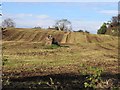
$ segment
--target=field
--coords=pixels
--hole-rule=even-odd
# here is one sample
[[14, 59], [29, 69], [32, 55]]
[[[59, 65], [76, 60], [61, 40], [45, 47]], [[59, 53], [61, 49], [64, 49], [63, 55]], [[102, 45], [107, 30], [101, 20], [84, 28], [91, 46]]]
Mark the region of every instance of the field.
[[[120, 82], [114, 83], [113, 81], [117, 81], [118, 69], [118, 38], [114, 36], [104, 35], [96, 35], [77, 32], [73, 32], [69, 33], [56, 31], [52, 30], [44, 30], [24, 29], [9, 29], [3, 32], [3, 40], [2, 44], [3, 52], [3, 84], [4, 88], [39, 88], [39, 90], [53, 90], [53, 88], [58, 87], [63, 89], [56, 89], [59, 90], [80, 90], [80, 88], [84, 88], [84, 84], [86, 76], [90, 74], [94, 74], [94, 71], [89, 70], [88, 68], [94, 67], [97, 69], [102, 69], [103, 71], [101, 76], [104, 82], [108, 81], [108, 86], [107, 84], [103, 86], [109, 88], [111, 88], [109, 80], [112, 80], [112, 84], [115, 87]], [[45, 37], [50, 34], [53, 35], [61, 44], [61, 46], [56, 46], [54, 45], [50, 46], [46, 46], [44, 45], [44, 41]], [[48, 84], [48, 82], [51, 82], [52, 84]]]

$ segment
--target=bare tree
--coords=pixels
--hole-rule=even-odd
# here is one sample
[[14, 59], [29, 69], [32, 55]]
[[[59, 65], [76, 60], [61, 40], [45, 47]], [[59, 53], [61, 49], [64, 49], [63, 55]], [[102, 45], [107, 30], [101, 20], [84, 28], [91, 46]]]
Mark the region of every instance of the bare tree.
[[66, 19], [61, 19], [63, 20], [58, 20], [55, 24], [55, 28], [60, 31], [72, 31], [72, 27], [71, 22]]
[[113, 16], [112, 19], [112, 24], [116, 26], [118, 23], [118, 16]]
[[5, 28], [11, 27], [15, 27], [15, 22], [10, 18], [5, 19], [2, 23], [2, 27]]

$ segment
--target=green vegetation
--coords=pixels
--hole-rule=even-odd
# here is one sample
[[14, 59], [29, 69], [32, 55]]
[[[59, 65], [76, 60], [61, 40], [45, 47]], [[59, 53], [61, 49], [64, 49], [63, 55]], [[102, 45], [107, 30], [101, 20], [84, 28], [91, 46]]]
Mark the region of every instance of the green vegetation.
[[107, 23], [103, 23], [103, 24], [97, 32], [97, 34], [105, 34], [109, 35], [118, 36], [119, 34], [120, 20], [120, 14], [117, 16], [113, 16], [110, 22], [109, 20]]
[[51, 45], [45, 46], [45, 49], [56, 49], [60, 47], [59, 45], [53, 44]]
[[87, 69], [93, 72], [94, 73], [86, 77], [86, 81], [84, 83], [85, 88], [93, 88], [93, 89], [97, 88], [97, 84], [101, 82], [101, 75], [103, 71], [103, 69], [100, 69], [96, 67], [90, 67]]
[[107, 30], [107, 28], [106, 23], [103, 23], [103, 24], [98, 31], [97, 34], [105, 34]]

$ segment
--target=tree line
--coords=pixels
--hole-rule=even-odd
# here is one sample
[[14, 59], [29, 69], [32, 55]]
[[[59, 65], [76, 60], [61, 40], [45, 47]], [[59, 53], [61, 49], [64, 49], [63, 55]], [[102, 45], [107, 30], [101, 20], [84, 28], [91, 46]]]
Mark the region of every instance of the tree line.
[[[72, 23], [68, 20], [66, 19], [63, 19], [56, 21], [55, 25], [53, 25], [53, 28], [48, 27], [48, 29], [55, 29], [56, 30], [68, 32], [69, 31], [73, 31], [72, 27]], [[4, 21], [2, 23], [2, 27], [5, 28], [15, 27], [16, 25], [16, 23], [14, 22], [15, 21], [10, 18], [6, 18], [8, 19], [4, 19]], [[79, 30], [76, 32], [80, 32], [91, 33], [86, 30], [85, 31], [83, 30]], [[38, 26], [33, 27], [36, 29], [42, 29], [42, 27]]]
[[[63, 31], [72, 31], [72, 26], [71, 22], [66, 19], [60, 19], [62, 20], [58, 20], [55, 24], [54, 26], [56, 30]], [[6, 18], [8, 19], [4, 19], [4, 21], [2, 23], [2, 27], [5, 28], [15, 27], [16, 25], [16, 23], [10, 18]], [[36, 28], [40, 28], [38, 29], [42, 28], [39, 26], [37, 27], [33, 27]]]
[[[117, 26], [120, 25], [120, 14], [117, 16], [112, 17], [111, 21], [108, 21], [106, 24], [105, 21], [99, 29], [98, 28], [97, 34], [105, 34], [106, 33], [108, 28], [111, 27]], [[55, 31], [56, 30], [63, 31], [69, 32], [67, 31], [72, 31], [72, 25], [70, 21], [66, 19], [62, 19], [57, 21], [56, 22], [54, 26]], [[5, 19], [2, 23], [2, 27], [4, 28], [15, 27], [16, 25], [16, 23], [10, 18]], [[91, 33], [89, 32], [86, 30], [87, 31], [82, 30], [78, 30], [77, 32], [82, 32]], [[39, 28], [37, 29], [41, 29], [41, 27], [34, 27], [35, 29]], [[50, 28], [51, 27], [47, 28], [50, 29]]]

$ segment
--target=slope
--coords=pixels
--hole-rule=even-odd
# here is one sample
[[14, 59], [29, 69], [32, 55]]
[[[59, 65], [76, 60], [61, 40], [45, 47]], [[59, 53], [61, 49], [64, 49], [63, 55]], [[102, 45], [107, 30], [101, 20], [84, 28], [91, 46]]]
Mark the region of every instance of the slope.
[[46, 37], [51, 34], [58, 42], [63, 43], [73, 44], [84, 43], [91, 43], [100, 42], [104, 42], [108, 41], [117, 40], [117, 37], [113, 36], [105, 35], [100, 35], [90, 34], [78, 32], [65, 32], [61, 31], [49, 30], [37, 29], [21, 28], [9, 28], [11, 29], [7, 29], [3, 31], [3, 41], [22, 41], [37, 42], [41, 42], [41, 43], [45, 41], [45, 37]]

